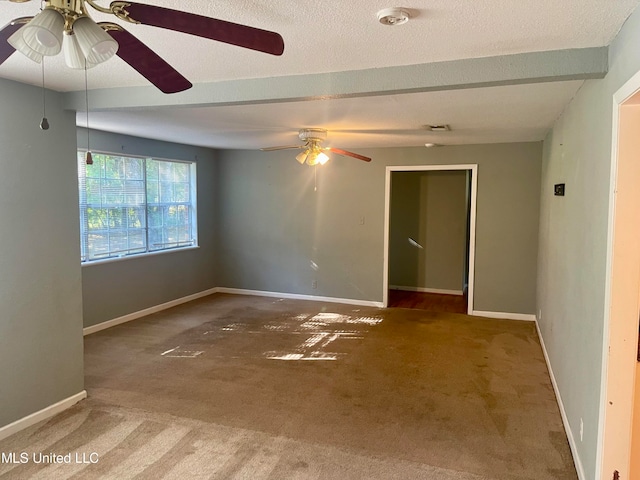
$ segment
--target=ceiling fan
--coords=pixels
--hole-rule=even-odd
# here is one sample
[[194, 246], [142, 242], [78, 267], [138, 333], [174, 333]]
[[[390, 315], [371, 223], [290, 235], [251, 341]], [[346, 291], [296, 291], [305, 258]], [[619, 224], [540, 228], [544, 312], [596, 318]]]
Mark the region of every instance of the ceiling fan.
[[[108, 7], [102, 7], [93, 0], [44, 0], [44, 8], [36, 16], [16, 18], [0, 30], [0, 65], [17, 50], [32, 60], [41, 63], [43, 56], [55, 56], [62, 50], [65, 57], [65, 62], [69, 67], [79, 69], [90, 68], [109, 59], [116, 54], [164, 93], [177, 93], [188, 89], [193, 85], [170, 65], [143, 43], [119, 25], [109, 22], [96, 23], [88, 14], [87, 5], [101, 13], [112, 14], [121, 20], [136, 24], [142, 24], [177, 31], [274, 55], [281, 55], [285, 49], [282, 37], [277, 33], [257, 28], [162, 7], [125, 1], [112, 1]], [[31, 0], [9, 0], [14, 3], [23, 3]]]
[[323, 165], [329, 160], [329, 156], [325, 152], [329, 152], [344, 156], [352, 157], [369, 163], [372, 159], [356, 153], [341, 149], [330, 147], [322, 147], [321, 145], [327, 136], [327, 130], [315, 128], [300, 129], [298, 135], [300, 139], [305, 144], [301, 145], [281, 146], [262, 148], [261, 151], [270, 151], [290, 149], [302, 149], [303, 151], [296, 156], [296, 160], [301, 164], [306, 164], [311, 166], [319, 164]]

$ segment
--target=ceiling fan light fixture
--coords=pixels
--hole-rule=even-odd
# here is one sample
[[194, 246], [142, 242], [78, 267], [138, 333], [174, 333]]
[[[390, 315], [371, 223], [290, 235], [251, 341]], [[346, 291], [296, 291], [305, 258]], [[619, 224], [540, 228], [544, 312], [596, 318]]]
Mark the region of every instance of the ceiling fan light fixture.
[[45, 8], [20, 30], [23, 38], [28, 47], [40, 54], [46, 56], [53, 56], [58, 54], [62, 48], [62, 34], [64, 27], [64, 17], [57, 11], [50, 8]]
[[262, 148], [261, 150], [266, 151], [297, 149], [303, 149], [295, 158], [301, 164], [305, 164], [312, 166], [319, 164], [324, 165], [331, 159], [325, 152], [330, 152], [342, 156], [352, 157], [366, 162], [370, 162], [371, 158], [349, 151], [333, 147], [322, 147], [322, 142], [327, 138], [327, 130], [316, 128], [305, 128], [299, 130], [298, 135], [300, 139], [304, 142], [304, 145], [292, 145]]
[[33, 61], [37, 63], [41, 63], [42, 61], [43, 55], [37, 52], [27, 45], [27, 44], [24, 40], [22, 31], [24, 27], [18, 30], [7, 39], [7, 42], [14, 48], [28, 58]]
[[90, 17], [81, 17], [74, 22], [73, 27], [74, 36], [88, 64], [98, 64], [109, 60], [118, 51], [118, 43], [95, 22]]
[[313, 166], [318, 164], [323, 165], [329, 160], [329, 157], [319, 149], [312, 149], [308, 154], [306, 161], [306, 165]]
[[297, 161], [301, 164], [304, 164], [306, 161], [309, 154], [309, 152], [308, 150], [304, 150], [295, 157]]
[[322, 165], [326, 164], [330, 157], [325, 154], [326, 153], [320, 152], [317, 157], [317, 163], [318, 163]]
[[313, 166], [320, 162], [318, 162], [318, 154], [319, 153], [311, 151], [307, 157], [306, 162], [307, 165], [312, 166]]
[[[85, 58], [78, 44], [75, 34], [65, 32], [63, 36], [63, 48], [62, 48], [66, 65], [70, 68], [75, 69], [85, 69]], [[91, 65], [87, 64], [87, 68]]]

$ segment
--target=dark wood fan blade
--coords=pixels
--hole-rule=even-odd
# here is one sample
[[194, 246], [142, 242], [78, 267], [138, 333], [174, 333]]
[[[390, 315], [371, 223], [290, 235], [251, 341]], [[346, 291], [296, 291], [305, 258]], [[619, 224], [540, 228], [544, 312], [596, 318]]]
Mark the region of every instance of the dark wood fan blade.
[[12, 22], [3, 27], [0, 31], [0, 64], [4, 63], [15, 51], [15, 50], [7, 41], [9, 37], [23, 26], [23, 24], [15, 24]]
[[[284, 50], [284, 42], [281, 36], [277, 33], [221, 20], [162, 7], [127, 2], [125, 9], [131, 19], [144, 24], [185, 33], [275, 55], [281, 55]], [[112, 6], [118, 3], [113, 1]]]
[[333, 153], [340, 155], [352, 157], [366, 162], [370, 162], [372, 159], [368, 157], [352, 152], [336, 148], [335, 148], [330, 147], [326, 149]]
[[119, 45], [117, 55], [142, 75], [164, 93], [170, 94], [180, 92], [188, 89], [192, 87], [191, 83], [164, 60], [143, 43], [130, 33], [124, 30], [108, 30], [107, 32]]
[[301, 149], [307, 147], [304, 145], [293, 145], [291, 146], [283, 146], [269, 147], [259, 149], [262, 151], [273, 151], [289, 149]]

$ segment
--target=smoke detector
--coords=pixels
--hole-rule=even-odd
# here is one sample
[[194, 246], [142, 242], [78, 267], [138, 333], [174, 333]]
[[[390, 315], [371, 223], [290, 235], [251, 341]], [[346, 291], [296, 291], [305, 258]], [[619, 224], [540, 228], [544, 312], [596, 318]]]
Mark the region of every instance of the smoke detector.
[[382, 24], [392, 26], [401, 25], [409, 21], [410, 15], [408, 11], [399, 7], [395, 7], [391, 8], [387, 8], [379, 11], [377, 14], [378, 21]]

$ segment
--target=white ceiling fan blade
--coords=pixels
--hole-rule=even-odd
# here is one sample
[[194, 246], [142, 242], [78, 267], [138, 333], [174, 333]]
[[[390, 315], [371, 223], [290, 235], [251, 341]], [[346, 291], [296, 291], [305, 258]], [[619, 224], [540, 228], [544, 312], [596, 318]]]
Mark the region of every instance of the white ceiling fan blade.
[[273, 151], [289, 149], [299, 149], [306, 148], [306, 145], [293, 145], [289, 146], [279, 146], [262, 148], [259, 150], [264, 151]]

